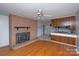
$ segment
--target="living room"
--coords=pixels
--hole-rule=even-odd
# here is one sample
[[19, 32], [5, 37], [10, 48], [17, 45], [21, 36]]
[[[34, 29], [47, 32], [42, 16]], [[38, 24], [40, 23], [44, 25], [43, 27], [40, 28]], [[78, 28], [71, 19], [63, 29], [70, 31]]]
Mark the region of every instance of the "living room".
[[79, 23], [78, 25], [79, 19], [78, 21], [79, 17], [79, 4], [77, 3], [10, 3], [12, 4], [8, 3], [3, 3], [1, 4], [0, 2], [0, 29], [1, 27], [0, 36], [1, 36], [0, 39], [0, 53], [1, 51], [0, 55], [3, 56], [8, 56], [6, 55], [13, 56], [75, 56], [79, 55], [78, 53], [79, 51], [78, 45], [79, 47], [78, 41], [78, 37], [79, 29], [78, 31]]

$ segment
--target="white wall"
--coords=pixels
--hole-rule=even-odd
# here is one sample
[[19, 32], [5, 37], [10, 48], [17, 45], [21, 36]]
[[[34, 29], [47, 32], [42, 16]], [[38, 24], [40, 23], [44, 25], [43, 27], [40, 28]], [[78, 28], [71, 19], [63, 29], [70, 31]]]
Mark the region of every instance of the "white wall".
[[77, 39], [76, 43], [77, 45], [77, 53], [79, 53], [79, 47], [78, 49], [79, 45], [79, 10], [76, 14], [76, 27]]
[[45, 34], [49, 34], [48, 35], [53, 32], [55, 32], [55, 28], [52, 26], [50, 26], [50, 22], [45, 22]]
[[43, 25], [42, 21], [38, 21], [37, 32], [37, 37], [41, 36], [42, 34], [43, 36], [43, 32], [42, 23]]
[[0, 47], [3, 47], [9, 45], [9, 17], [4, 15], [0, 15]]
[[40, 37], [39, 36], [43, 35], [43, 23], [45, 26], [45, 34], [48, 34], [49, 36], [50, 33], [55, 31], [56, 30], [52, 27], [54, 26], [50, 27], [50, 22], [46, 21], [38, 21], [38, 28], [37, 26], [38, 30], [38, 33], [37, 31], [38, 35], [36, 36]]

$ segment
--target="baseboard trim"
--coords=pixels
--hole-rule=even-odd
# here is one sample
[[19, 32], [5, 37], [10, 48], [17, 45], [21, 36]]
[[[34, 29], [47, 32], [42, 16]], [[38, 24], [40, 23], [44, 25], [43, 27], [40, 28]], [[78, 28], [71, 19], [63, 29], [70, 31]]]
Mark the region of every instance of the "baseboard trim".
[[13, 50], [26, 46], [34, 42], [38, 41], [38, 39], [34, 39], [36, 40], [32, 40], [28, 42], [26, 42], [22, 44], [13, 46], [12, 50]]
[[10, 45], [8, 44], [4, 45], [1, 45], [0, 48], [5, 47]]
[[0, 47], [1, 48], [9, 47], [9, 45], [5, 45], [7, 46]]

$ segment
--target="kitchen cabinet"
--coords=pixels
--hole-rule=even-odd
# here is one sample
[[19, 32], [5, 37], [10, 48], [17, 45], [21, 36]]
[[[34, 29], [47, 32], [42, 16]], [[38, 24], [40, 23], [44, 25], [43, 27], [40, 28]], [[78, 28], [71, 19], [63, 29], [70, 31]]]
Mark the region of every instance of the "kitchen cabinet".
[[57, 41], [60, 42], [69, 44], [76, 45], [76, 38], [67, 37], [59, 36], [51, 35], [51, 40]]
[[60, 19], [53, 19], [52, 18], [51, 23], [54, 27], [57, 26], [61, 25], [61, 23], [62, 23], [64, 19], [62, 18], [58, 18]]
[[70, 17], [65, 17], [61, 18], [53, 19], [51, 21], [52, 26], [56, 27], [61, 26], [69, 26], [70, 28], [70, 29], [74, 30], [75, 28], [75, 16], [68, 16]]

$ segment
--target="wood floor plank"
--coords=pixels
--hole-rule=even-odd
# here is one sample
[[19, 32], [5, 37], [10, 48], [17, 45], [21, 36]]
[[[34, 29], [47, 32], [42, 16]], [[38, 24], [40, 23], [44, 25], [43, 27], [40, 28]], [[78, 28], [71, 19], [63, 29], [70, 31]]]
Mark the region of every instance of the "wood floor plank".
[[77, 48], [72, 47], [59, 44], [58, 44], [54, 42], [43, 41], [39, 40], [39, 41], [34, 42], [31, 44], [30, 44], [27, 46], [14, 50], [10, 50], [9, 47], [0, 48], [0, 55], [5, 55], [8, 56], [6, 55], [13, 56], [77, 56], [76, 50], [75, 49]]

